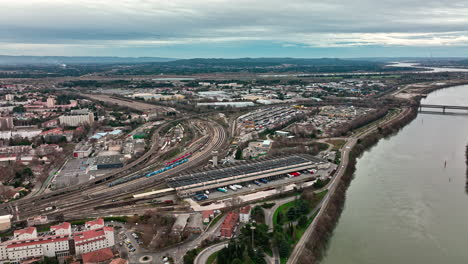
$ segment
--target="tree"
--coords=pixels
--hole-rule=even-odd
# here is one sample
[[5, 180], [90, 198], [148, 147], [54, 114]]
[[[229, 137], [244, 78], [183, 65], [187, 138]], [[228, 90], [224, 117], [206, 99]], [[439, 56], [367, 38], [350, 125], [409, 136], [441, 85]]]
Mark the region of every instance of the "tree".
[[235, 154], [235, 159], [237, 160], [241, 160], [243, 157], [242, 153], [243, 155], [243, 153], [242, 149], [238, 147]]
[[184, 255], [183, 260], [184, 264], [190, 264], [194, 263], [194, 261], [197, 255], [198, 255], [198, 251], [197, 249], [193, 249], [189, 251]]
[[278, 249], [280, 257], [284, 258], [289, 256], [290, 252], [290, 246], [288, 242], [284, 239], [279, 242]]
[[17, 107], [16, 105], [13, 109], [13, 112], [16, 113], [22, 113], [26, 112], [26, 110], [24, 106], [22, 105], [18, 105]]
[[282, 225], [284, 221], [284, 216], [282, 212], [280, 211], [277, 215], [277, 223], [278, 225]]
[[297, 215], [296, 209], [294, 207], [290, 207], [292, 208], [289, 208], [287, 212], [287, 216], [288, 220], [292, 221], [292, 220], [296, 219]]
[[308, 220], [306, 216], [304, 215], [302, 215], [298, 220], [298, 224], [299, 226], [304, 227], [307, 225]]

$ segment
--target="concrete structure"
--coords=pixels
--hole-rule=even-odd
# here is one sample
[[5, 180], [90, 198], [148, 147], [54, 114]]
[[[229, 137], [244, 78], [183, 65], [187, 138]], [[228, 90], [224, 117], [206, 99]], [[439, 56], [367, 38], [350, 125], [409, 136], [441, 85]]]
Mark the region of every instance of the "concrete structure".
[[82, 255], [83, 264], [96, 264], [107, 263], [115, 256], [110, 248], [105, 248], [103, 249], [102, 249], [87, 253], [83, 254]]
[[0, 117], [0, 130], [12, 130], [14, 127], [13, 121], [13, 117], [8, 117], [9, 116], [5, 117]]
[[123, 167], [123, 163], [122, 160], [123, 156], [121, 155], [110, 155], [108, 156], [101, 156], [97, 157], [95, 162], [97, 170], [98, 169], [105, 169], [118, 168]]
[[214, 218], [214, 210], [206, 210], [202, 212], [202, 220], [204, 224], [208, 224], [211, 220], [212, 219]]
[[196, 214], [191, 214], [187, 224], [185, 228], [185, 231], [191, 233], [200, 233], [203, 231], [202, 214], [198, 213], [194, 213]]
[[234, 108], [247, 107], [254, 106], [256, 105], [252, 102], [213, 102], [211, 103], [197, 103], [197, 106], [206, 106], [225, 107], [236, 107]]
[[78, 145], [75, 149], [73, 153], [73, 157], [81, 159], [82, 158], [90, 157], [89, 156], [92, 151], [92, 146], [88, 145]]
[[11, 219], [14, 217], [11, 215], [2, 215], [4, 216], [0, 216], [0, 231], [4, 231], [10, 229], [11, 227]]
[[78, 255], [98, 250], [105, 248], [111, 247], [115, 245], [114, 235], [114, 231], [112, 227], [106, 227], [98, 229], [89, 230], [77, 233], [74, 234], [74, 238], [75, 250], [76, 254]]
[[27, 219], [27, 222], [28, 226], [40, 225], [47, 224], [48, 222], [48, 217], [46, 216], [38, 216], [36, 217], [32, 217]]
[[91, 221], [89, 221], [85, 222], [85, 228], [88, 230], [92, 230], [99, 229], [104, 227], [104, 220], [102, 218], [98, 218], [98, 219]]
[[181, 234], [185, 228], [186, 225], [190, 216], [189, 214], [181, 214], [179, 215], [178, 215], [176, 220], [172, 228], [172, 232], [175, 234]]
[[211, 190], [229, 185], [252, 181], [259, 179], [278, 176], [293, 172], [309, 169], [313, 167], [326, 162], [309, 155], [304, 154], [302, 155], [293, 155], [281, 157], [260, 159], [253, 161], [248, 161], [244, 162], [239, 165], [223, 166], [218, 167], [218, 168], [172, 178], [167, 181], [168, 185], [176, 190], [179, 196], [183, 197], [188, 196], [200, 191]]
[[[98, 251], [107, 248], [106, 253], [112, 252], [109, 248], [115, 245], [114, 236], [114, 231], [112, 227], [104, 227], [72, 234], [71, 224], [66, 222], [59, 225], [52, 226], [51, 231], [55, 234], [49, 235], [38, 235], [35, 227], [30, 227], [15, 231], [13, 239], [0, 243], [0, 263], [18, 263], [45, 256], [50, 257], [64, 257], [75, 254], [79, 255], [83, 254], [83, 259], [93, 255], [98, 255], [105, 251]], [[94, 251], [98, 253], [86, 255], [85, 254]], [[100, 220], [95, 221], [99, 224]], [[88, 264], [93, 262], [84, 262]], [[91, 226], [96, 226], [96, 223]]]
[[85, 124], [92, 124], [94, 121], [94, 116], [93, 112], [88, 112], [85, 114], [82, 112], [75, 111], [68, 115], [63, 115], [59, 117], [60, 124], [67, 126], [77, 127], [78, 126]]
[[0, 131], [0, 139], [9, 139], [17, 137], [31, 139], [41, 134], [42, 130], [35, 128], [29, 128], [27, 129], [21, 129], [6, 131]]
[[55, 225], [50, 227], [50, 230], [56, 233], [54, 234], [56, 235], [72, 235], [71, 224], [67, 222], [65, 222], [59, 225]]
[[54, 108], [55, 106], [55, 99], [52, 97], [48, 97], [50, 98], [47, 98], [46, 104], [47, 108]]
[[251, 207], [249, 206], [245, 206], [240, 209], [239, 216], [239, 221], [243, 223], [248, 223], [250, 220], [251, 211]]

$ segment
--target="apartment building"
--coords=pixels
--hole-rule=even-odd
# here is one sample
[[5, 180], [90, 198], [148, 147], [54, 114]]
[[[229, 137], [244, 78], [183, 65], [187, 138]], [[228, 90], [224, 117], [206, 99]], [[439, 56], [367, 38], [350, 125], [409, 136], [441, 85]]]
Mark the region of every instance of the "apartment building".
[[18, 263], [30, 259], [44, 256], [51, 257], [63, 257], [76, 254], [79, 255], [107, 248], [113, 247], [115, 244], [113, 228], [104, 226], [104, 222], [101, 218], [94, 221], [90, 221], [85, 224], [91, 229], [80, 232], [72, 232], [71, 224], [66, 222], [58, 225], [51, 226], [49, 234], [39, 236], [35, 227], [30, 227], [23, 229], [14, 231], [13, 238], [0, 244], [0, 264], [7, 263]]

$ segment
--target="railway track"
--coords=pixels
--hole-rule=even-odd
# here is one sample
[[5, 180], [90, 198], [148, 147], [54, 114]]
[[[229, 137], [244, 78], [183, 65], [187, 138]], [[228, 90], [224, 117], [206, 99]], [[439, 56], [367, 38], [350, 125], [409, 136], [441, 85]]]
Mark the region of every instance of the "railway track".
[[[213, 126], [208, 126], [211, 133], [212, 137], [208, 136], [206, 137], [208, 141], [198, 152], [194, 153], [188, 162], [165, 172], [161, 173], [156, 177], [145, 178], [146, 177], [110, 188], [105, 185], [95, 186], [91, 188], [85, 193], [79, 192], [63, 194], [59, 201], [57, 196], [53, 202], [47, 201], [42, 201], [34, 202], [21, 206], [20, 210], [22, 219], [32, 216], [40, 215], [54, 215], [61, 214], [68, 215], [74, 212], [84, 212], [93, 208], [98, 205], [125, 197], [133, 193], [142, 189], [155, 188], [160, 188], [166, 184], [165, 179], [175, 176], [186, 170], [197, 166], [204, 163], [210, 156], [212, 150], [221, 149], [227, 138], [226, 132], [219, 124], [213, 123]], [[50, 212], [45, 212], [44, 208], [52, 205], [57, 207], [57, 210]]]

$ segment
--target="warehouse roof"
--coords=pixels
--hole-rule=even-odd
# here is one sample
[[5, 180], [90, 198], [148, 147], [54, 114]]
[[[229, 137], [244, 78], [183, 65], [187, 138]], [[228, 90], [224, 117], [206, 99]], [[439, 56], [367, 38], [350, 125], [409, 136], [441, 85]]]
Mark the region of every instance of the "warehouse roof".
[[168, 181], [168, 185], [173, 188], [211, 181], [214, 180], [238, 176], [253, 173], [260, 173], [266, 170], [276, 169], [280, 169], [284, 167], [295, 165], [299, 165], [310, 162], [322, 162], [322, 160], [309, 155], [292, 155], [273, 158], [268, 158], [255, 161], [247, 161], [239, 165], [235, 165], [221, 168], [198, 172], [173, 178]]

